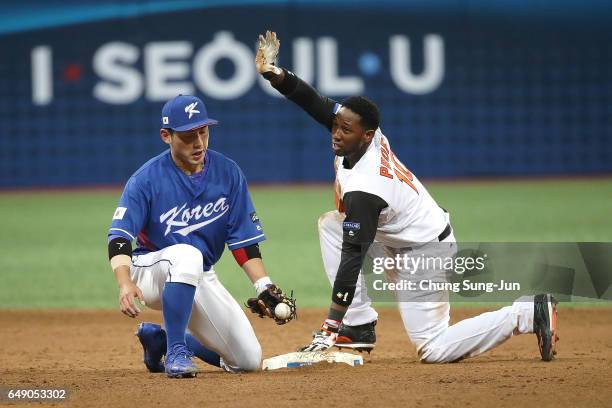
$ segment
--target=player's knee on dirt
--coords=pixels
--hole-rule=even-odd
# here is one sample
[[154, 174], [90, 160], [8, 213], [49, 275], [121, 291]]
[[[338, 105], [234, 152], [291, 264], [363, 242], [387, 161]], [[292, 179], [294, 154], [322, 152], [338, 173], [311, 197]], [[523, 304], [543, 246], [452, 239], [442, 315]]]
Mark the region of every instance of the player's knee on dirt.
[[443, 357], [439, 350], [425, 350], [424, 353], [419, 356], [421, 364], [422, 363], [429, 364], [442, 363], [446, 362]]
[[202, 278], [203, 270], [203, 259], [202, 254], [196, 247], [186, 244], [176, 244], [165, 249], [162, 257], [170, 262], [167, 280], [169, 282], [176, 282], [185, 283], [190, 285], [197, 286]]
[[421, 363], [431, 364], [442, 363], [448, 363], [459, 360], [451, 360], [449, 352], [443, 347], [438, 345], [434, 342], [425, 345], [418, 351], [419, 357]]
[[256, 371], [261, 368], [262, 350], [260, 344], [256, 342], [249, 345], [242, 350], [240, 357], [240, 361], [237, 362], [237, 366], [238, 366], [240, 370], [249, 371]]

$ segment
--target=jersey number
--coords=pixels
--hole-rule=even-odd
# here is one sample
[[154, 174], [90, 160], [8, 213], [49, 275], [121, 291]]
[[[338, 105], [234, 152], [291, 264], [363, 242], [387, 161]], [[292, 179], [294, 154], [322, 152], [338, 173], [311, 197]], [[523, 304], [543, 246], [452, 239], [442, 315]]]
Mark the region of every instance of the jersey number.
[[[393, 173], [397, 176], [399, 180], [407, 184], [411, 188], [418, 194], [418, 191], [416, 187], [413, 183], [414, 177], [412, 173], [399, 161], [393, 152], [390, 152], [391, 160], [393, 163]], [[385, 164], [390, 164], [387, 160], [380, 168], [380, 175], [388, 178], [393, 179], [393, 175], [389, 171], [389, 167], [385, 166]]]

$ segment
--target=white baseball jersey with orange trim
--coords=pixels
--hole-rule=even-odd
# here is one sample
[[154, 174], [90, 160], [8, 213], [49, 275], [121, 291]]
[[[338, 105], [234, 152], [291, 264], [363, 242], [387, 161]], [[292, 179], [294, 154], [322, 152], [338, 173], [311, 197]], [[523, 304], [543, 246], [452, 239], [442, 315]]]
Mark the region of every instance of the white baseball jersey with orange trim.
[[336, 195], [336, 204], [338, 211], [343, 212], [341, 196], [352, 191], [360, 191], [376, 195], [382, 198], [388, 205], [380, 214], [378, 222], [378, 228], [375, 240], [389, 247], [398, 248], [406, 247], [412, 244], [432, 241], [443, 231], [448, 223], [448, 215], [435, 201], [420, 182], [399, 160], [392, 151], [388, 141], [379, 128], [366, 152], [352, 169], [347, 169], [342, 165], [343, 157], [335, 157], [336, 177], [335, 189]]

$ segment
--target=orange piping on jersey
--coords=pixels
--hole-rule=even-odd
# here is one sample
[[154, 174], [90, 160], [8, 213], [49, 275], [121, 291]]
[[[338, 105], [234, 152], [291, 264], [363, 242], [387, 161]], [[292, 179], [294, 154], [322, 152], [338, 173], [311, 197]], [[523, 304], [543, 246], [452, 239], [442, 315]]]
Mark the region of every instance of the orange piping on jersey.
[[334, 160], [334, 169], [336, 177], [334, 183], [334, 203], [336, 208], [340, 213], [344, 213], [345, 211], [341, 196], [341, 191], [339, 183], [337, 179], [338, 165], [338, 161]]

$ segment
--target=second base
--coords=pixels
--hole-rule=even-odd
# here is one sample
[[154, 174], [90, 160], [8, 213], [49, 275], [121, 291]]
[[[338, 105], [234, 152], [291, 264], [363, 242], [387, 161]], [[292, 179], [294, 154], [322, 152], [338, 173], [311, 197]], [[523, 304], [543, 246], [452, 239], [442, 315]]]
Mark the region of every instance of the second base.
[[319, 362], [325, 361], [331, 363], [344, 363], [353, 366], [358, 366], [363, 365], [363, 358], [358, 355], [335, 351], [320, 351], [316, 352], [294, 352], [273, 357], [263, 360], [262, 370], [273, 370], [283, 368], [290, 368], [308, 365], [312, 365]]

